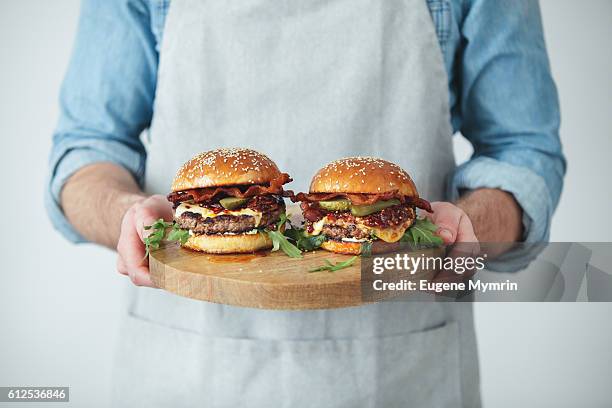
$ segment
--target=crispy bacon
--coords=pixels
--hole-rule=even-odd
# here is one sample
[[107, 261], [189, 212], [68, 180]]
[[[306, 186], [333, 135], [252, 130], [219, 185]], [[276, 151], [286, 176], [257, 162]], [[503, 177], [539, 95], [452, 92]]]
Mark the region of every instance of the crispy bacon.
[[308, 221], [315, 222], [322, 218], [326, 215], [326, 212], [321, 209], [317, 203], [305, 202], [301, 202], [300, 206], [302, 210], [304, 218]]
[[308, 194], [304, 193], [299, 193], [290, 197], [293, 202], [314, 202], [330, 200], [338, 198], [345, 198], [355, 205], [370, 205], [380, 201], [389, 200], [394, 198], [399, 199], [401, 203], [412, 205], [425, 210], [429, 212], [433, 212], [429, 202], [419, 197], [401, 195], [398, 190], [378, 194], [363, 194], [341, 193], [312, 193]]
[[258, 184], [245, 186], [225, 186], [205, 188], [200, 188], [174, 192], [170, 193], [167, 197], [168, 200], [175, 204], [179, 202], [191, 200], [198, 203], [210, 201], [219, 196], [227, 196], [241, 198], [252, 197], [262, 195], [271, 195], [294, 196], [293, 192], [289, 191], [284, 191], [282, 187], [283, 185], [292, 181], [291, 177], [286, 173], [281, 173], [278, 177], [270, 181], [269, 185], [262, 185]]

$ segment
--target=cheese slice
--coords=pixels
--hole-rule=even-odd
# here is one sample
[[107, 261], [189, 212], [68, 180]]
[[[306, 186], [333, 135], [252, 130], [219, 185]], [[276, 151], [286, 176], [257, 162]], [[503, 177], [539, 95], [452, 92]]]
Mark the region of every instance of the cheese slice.
[[223, 215], [239, 216], [242, 215], [252, 216], [255, 220], [255, 227], [259, 227], [262, 217], [262, 213], [249, 208], [245, 208], [237, 210], [224, 210], [216, 212], [191, 202], [183, 202], [175, 209], [175, 217], [178, 217], [184, 213], [187, 212], [195, 213], [200, 215], [204, 218], [214, 218]]
[[328, 219], [329, 218], [325, 217], [320, 220], [313, 223], [312, 222], [313, 232], [311, 233], [307, 233], [306, 231], [306, 235], [319, 235], [321, 232], [324, 225], [324, 224], [328, 223]]
[[395, 227], [382, 229], [380, 228], [372, 228], [374, 235], [383, 241], [390, 243], [396, 242], [400, 240], [404, 234], [407, 229], [407, 225], [403, 224]]

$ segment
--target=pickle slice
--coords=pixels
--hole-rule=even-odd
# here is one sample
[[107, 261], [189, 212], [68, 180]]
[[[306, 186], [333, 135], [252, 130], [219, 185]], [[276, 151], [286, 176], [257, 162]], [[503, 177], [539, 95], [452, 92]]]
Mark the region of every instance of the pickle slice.
[[349, 200], [345, 199], [337, 199], [339, 200], [321, 201], [318, 202], [319, 206], [325, 210], [330, 211], [346, 211], [351, 208], [351, 204]]
[[355, 216], [360, 216], [358, 217], [366, 216], [373, 213], [380, 211], [385, 208], [396, 205], [400, 204], [400, 201], [397, 199], [391, 199], [393, 200], [379, 201], [370, 205], [351, 205], [351, 213]]
[[249, 199], [248, 198], [226, 197], [221, 199], [220, 198], [219, 202], [225, 209], [232, 210], [237, 208], [241, 206], [246, 203]]

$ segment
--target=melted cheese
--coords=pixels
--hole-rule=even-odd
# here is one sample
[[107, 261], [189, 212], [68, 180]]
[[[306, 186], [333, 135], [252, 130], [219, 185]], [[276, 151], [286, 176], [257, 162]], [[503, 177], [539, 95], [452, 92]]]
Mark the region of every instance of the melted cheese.
[[307, 233], [306, 231], [306, 235], [319, 235], [321, 232], [324, 225], [324, 224], [328, 223], [328, 219], [329, 218], [325, 217], [320, 220], [313, 223], [312, 222], [313, 232], [311, 233]]
[[[407, 229], [408, 223], [394, 227], [384, 228], [370, 227], [364, 224], [357, 218], [355, 226], [369, 235], [373, 234], [381, 240], [390, 243], [396, 242], [401, 239]], [[325, 224], [335, 224], [329, 220], [327, 216], [316, 222], [312, 223], [313, 231], [306, 235], [319, 235], [321, 232]], [[363, 242], [367, 240], [357, 240], [349, 238], [343, 238], [343, 241], [354, 242]]]
[[204, 218], [213, 218], [217, 217], [221, 215], [227, 215], [238, 216], [243, 215], [252, 216], [255, 220], [255, 227], [259, 226], [262, 218], [262, 213], [253, 210], [248, 208], [245, 208], [237, 210], [223, 210], [216, 213], [208, 208], [202, 207], [200, 205], [187, 202], [183, 202], [176, 208], [175, 213], [175, 217], [179, 217], [182, 213], [188, 212], [195, 213], [200, 215]]
[[390, 243], [396, 242], [400, 240], [404, 234], [407, 228], [405, 224], [396, 227], [383, 229], [377, 228], [371, 228], [375, 235], [377, 237], [383, 241]]

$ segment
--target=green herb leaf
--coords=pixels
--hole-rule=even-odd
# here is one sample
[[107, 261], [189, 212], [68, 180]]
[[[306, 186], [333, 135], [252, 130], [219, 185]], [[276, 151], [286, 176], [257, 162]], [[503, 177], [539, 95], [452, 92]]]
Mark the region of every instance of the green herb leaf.
[[324, 260], [325, 264], [316, 268], [309, 270], [309, 272], [313, 272], [326, 271], [332, 272], [352, 266], [357, 258], [357, 256], [353, 256], [353, 257], [345, 261], [341, 262], [335, 264], [326, 259]]
[[188, 240], [190, 235], [188, 230], [182, 229], [176, 224], [173, 224], [172, 229], [168, 235], [167, 240], [170, 241], [177, 241], [181, 243], [181, 244], [185, 244], [187, 240]]
[[276, 251], [280, 249], [288, 256], [292, 258], [302, 258], [302, 254], [300, 249], [291, 243], [287, 238], [281, 231], [282, 226], [287, 222], [287, 218], [286, 214], [281, 214], [279, 221], [277, 224], [277, 230], [273, 231], [268, 229], [263, 230], [269, 237], [272, 241], [273, 245], [272, 251]]
[[311, 251], [319, 248], [326, 238], [324, 235], [314, 235], [312, 236], [306, 235], [305, 230], [301, 228], [293, 228], [285, 230], [284, 234], [291, 240], [295, 243], [298, 248], [304, 251]]
[[364, 257], [371, 257], [372, 253], [372, 241], [366, 241], [362, 243], [361, 248], [361, 255]]
[[287, 217], [285, 213], [281, 213], [279, 217], [279, 221], [277, 225], [277, 231], [280, 231], [282, 226], [287, 222]]
[[285, 230], [284, 235], [290, 239], [296, 242], [299, 240], [302, 235], [302, 229], [292, 228]]
[[402, 242], [407, 242], [416, 246], [429, 247], [435, 247], [443, 245], [443, 240], [434, 233], [438, 230], [438, 227], [427, 218], [418, 218], [415, 222], [405, 233], [401, 239]]
[[[189, 231], [187, 230], [180, 229], [176, 223], [172, 222], [166, 222], [160, 218], [151, 225], [145, 226], [142, 228], [147, 231], [152, 230], [152, 232], [144, 239], [145, 249], [145, 259], [150, 254], [151, 250], [155, 250], [159, 249], [161, 242], [165, 239], [168, 241], [177, 241], [183, 244], [186, 242], [189, 237]], [[166, 238], [166, 233], [168, 228], [172, 229]]]
[[287, 238], [279, 231], [272, 231], [266, 229], [265, 231], [273, 242], [273, 247], [272, 251], [276, 251], [280, 248], [286, 255], [292, 258], [302, 258], [302, 254], [300, 250], [296, 246], [289, 242]]

